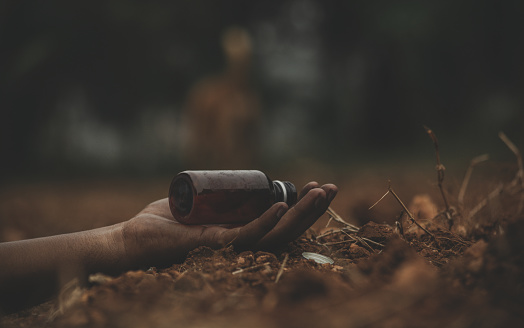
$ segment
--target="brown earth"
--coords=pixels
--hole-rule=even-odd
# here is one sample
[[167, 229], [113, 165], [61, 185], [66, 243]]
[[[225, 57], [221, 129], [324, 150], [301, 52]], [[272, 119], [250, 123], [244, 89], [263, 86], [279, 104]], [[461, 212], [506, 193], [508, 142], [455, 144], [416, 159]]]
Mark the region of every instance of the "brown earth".
[[[398, 192], [410, 202], [408, 206], [417, 221], [430, 235], [411, 222], [406, 214], [400, 216], [401, 206], [389, 195], [369, 213], [382, 214], [365, 224], [355, 213], [362, 213], [362, 202], [369, 208], [387, 189], [381, 181], [370, 193], [356, 192], [354, 186], [369, 186], [377, 181], [364, 183], [352, 181], [337, 183], [341, 191], [332, 207], [359, 227], [344, 223], [333, 213], [325, 217], [299, 239], [274, 253], [248, 251], [239, 253], [232, 248], [215, 250], [204, 247], [193, 250], [184, 262], [169, 267], [127, 272], [115, 278], [99, 274], [90, 276], [90, 286], [80, 286], [74, 281], [67, 285], [56, 298], [33, 308], [6, 316], [0, 322], [1, 327], [247, 327], [521, 327], [524, 323], [524, 213], [521, 202], [524, 192], [518, 174], [516, 179], [502, 182], [503, 189], [490, 199], [493, 188], [489, 185], [475, 189], [480, 196], [469, 198], [467, 207], [457, 205], [456, 197], [448, 195], [452, 207], [446, 212], [442, 205], [438, 189], [433, 188], [429, 194], [419, 194], [420, 180], [407, 181], [398, 190], [417, 190], [411, 193]], [[33, 210], [43, 215], [53, 210], [60, 197], [71, 197], [71, 203], [82, 204], [62, 216], [68, 217], [84, 209], [80, 216], [87, 219], [75, 223], [53, 226], [52, 219], [43, 219], [40, 230], [28, 229], [13, 221], [2, 221], [3, 231], [10, 231], [8, 237], [32, 237], [50, 227], [48, 231], [86, 229], [90, 218], [101, 216], [108, 207], [114, 208], [115, 214], [99, 224], [114, 223], [138, 211], [142, 197], [162, 198], [160, 184], [142, 184], [140, 196], [119, 192], [132, 189], [127, 186], [108, 191], [108, 184], [96, 185], [66, 196], [60, 186], [39, 187], [32, 184], [3, 190], [1, 208], [2, 217], [19, 212], [28, 198], [33, 200]], [[312, 252], [326, 255], [334, 260], [334, 264], [320, 264], [304, 258], [302, 252]], [[56, 200], [51, 196], [45, 203], [39, 203], [37, 193], [50, 190], [56, 193]], [[119, 195], [120, 202], [105, 203], [99, 192]], [[487, 197], [489, 202], [471, 218], [467, 214]], [[129, 213], [116, 210], [124, 207]]]

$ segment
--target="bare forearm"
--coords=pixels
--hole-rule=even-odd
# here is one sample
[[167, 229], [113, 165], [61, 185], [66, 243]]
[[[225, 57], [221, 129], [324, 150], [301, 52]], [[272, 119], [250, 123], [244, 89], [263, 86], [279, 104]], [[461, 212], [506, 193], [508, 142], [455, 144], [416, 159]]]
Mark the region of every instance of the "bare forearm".
[[[122, 238], [122, 223], [113, 226], [87, 231], [0, 244], [0, 295], [4, 304], [7, 298], [11, 301], [22, 295], [26, 297], [34, 296], [38, 300], [51, 294], [59, 289], [60, 285], [66, 283], [74, 278], [85, 278], [88, 274], [96, 272], [116, 273], [127, 268], [124, 244]], [[25, 304], [25, 299], [21, 300]]]

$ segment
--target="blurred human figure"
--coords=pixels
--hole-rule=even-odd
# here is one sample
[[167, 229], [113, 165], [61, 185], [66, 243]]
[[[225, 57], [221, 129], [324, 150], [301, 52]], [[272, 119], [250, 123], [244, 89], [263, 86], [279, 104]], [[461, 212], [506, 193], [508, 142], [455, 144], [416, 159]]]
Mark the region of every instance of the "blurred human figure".
[[196, 84], [189, 93], [185, 111], [185, 116], [188, 132], [188, 138], [185, 151], [185, 159], [192, 168], [247, 168], [253, 165], [256, 156], [257, 128], [260, 117], [259, 101], [249, 84], [252, 48], [250, 35], [244, 29], [237, 27], [231, 27], [224, 32], [222, 39], [222, 45], [227, 61], [226, 67], [223, 73], [217, 76], [207, 78]]

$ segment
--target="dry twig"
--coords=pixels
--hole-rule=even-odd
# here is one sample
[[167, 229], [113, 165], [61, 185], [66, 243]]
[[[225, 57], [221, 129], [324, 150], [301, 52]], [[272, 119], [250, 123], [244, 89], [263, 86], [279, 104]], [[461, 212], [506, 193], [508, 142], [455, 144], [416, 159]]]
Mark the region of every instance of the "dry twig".
[[450, 208], [447, 198], [444, 191], [443, 186], [445, 168], [442, 164], [440, 160], [439, 147], [438, 140], [434, 132], [428, 127], [424, 126], [428, 134], [432, 140], [434, 144], [436, 153], [436, 160], [437, 180], [440, 191], [445, 205], [447, 218], [450, 220], [450, 226], [454, 225], [453, 224]]

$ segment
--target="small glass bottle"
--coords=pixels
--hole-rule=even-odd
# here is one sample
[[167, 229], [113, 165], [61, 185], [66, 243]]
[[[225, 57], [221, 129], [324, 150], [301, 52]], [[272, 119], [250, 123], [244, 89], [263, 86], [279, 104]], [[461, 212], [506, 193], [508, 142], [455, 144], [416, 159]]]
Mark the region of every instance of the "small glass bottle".
[[218, 171], [184, 171], [175, 176], [171, 183], [169, 191], [169, 204], [171, 212], [176, 220], [185, 224], [241, 224], [249, 222], [257, 218], [277, 202], [286, 202], [290, 207], [297, 202], [297, 192], [295, 186], [291, 183], [286, 181], [270, 180], [268, 176], [261, 171], [251, 170], [220, 170]]

